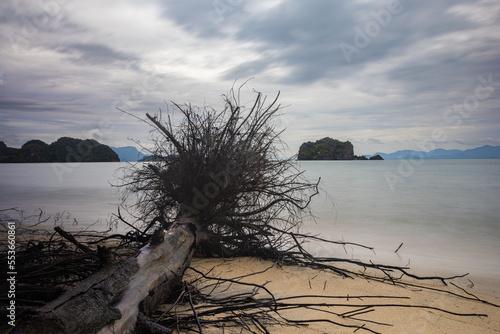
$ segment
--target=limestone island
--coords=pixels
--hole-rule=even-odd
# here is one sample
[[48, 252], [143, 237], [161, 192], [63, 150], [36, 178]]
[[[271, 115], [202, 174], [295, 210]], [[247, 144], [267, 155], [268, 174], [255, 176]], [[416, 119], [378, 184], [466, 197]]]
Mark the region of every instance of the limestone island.
[[0, 163], [36, 163], [69, 162], [116, 162], [120, 161], [118, 155], [108, 146], [100, 143], [93, 139], [87, 139], [83, 140], [67, 137], [62, 137], [49, 145], [40, 140], [31, 140], [25, 143], [20, 149], [8, 147], [4, 142], [0, 141]]
[[299, 149], [298, 160], [384, 160], [380, 155], [376, 155], [368, 159], [364, 156], [360, 156], [354, 155], [354, 150], [353, 145], [350, 141], [343, 142], [326, 136], [325, 138], [318, 140], [314, 143], [309, 141], [302, 144]]

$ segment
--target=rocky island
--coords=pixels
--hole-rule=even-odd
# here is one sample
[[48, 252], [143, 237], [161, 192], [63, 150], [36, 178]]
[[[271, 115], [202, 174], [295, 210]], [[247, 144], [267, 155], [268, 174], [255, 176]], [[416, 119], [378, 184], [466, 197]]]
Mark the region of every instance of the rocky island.
[[0, 141], [0, 163], [26, 163], [71, 162], [116, 162], [120, 161], [118, 156], [109, 146], [102, 144], [95, 140], [89, 139], [84, 140], [67, 137], [61, 137], [55, 142], [48, 144], [40, 140], [31, 140], [25, 143], [20, 149], [8, 147], [4, 142]]
[[354, 155], [354, 148], [352, 143], [348, 141], [344, 142], [328, 137], [326, 137], [315, 142], [305, 142], [299, 147], [298, 160], [383, 160], [383, 158], [378, 155], [374, 156], [369, 159], [364, 156], [358, 156]]

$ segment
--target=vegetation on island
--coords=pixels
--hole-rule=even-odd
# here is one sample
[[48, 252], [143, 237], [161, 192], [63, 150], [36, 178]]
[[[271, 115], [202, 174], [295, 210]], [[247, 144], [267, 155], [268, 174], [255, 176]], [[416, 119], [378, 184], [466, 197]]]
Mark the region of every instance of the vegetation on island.
[[326, 137], [314, 142], [309, 141], [302, 144], [299, 149], [298, 160], [384, 160], [378, 155], [374, 156], [369, 159], [364, 156], [358, 156], [354, 155], [354, 148], [352, 143], [348, 141], [344, 142], [328, 137]]
[[5, 143], [0, 141], [0, 163], [38, 163], [61, 162], [116, 162], [120, 161], [118, 155], [108, 146], [100, 143], [93, 139], [87, 139], [83, 140], [67, 137], [61, 137], [55, 142], [48, 144], [40, 140], [31, 140], [25, 143], [20, 149], [7, 147]]
[[310, 141], [302, 144], [299, 149], [298, 160], [353, 160], [354, 154], [353, 145], [349, 141], [343, 142], [329, 137], [325, 137], [325, 138], [318, 140], [314, 143]]

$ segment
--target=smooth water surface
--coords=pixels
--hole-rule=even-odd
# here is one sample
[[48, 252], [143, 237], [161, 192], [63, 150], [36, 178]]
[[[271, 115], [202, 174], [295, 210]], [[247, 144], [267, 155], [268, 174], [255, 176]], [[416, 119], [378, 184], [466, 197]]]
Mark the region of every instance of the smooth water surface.
[[[350, 246], [346, 248], [319, 244], [310, 244], [309, 250], [319, 255], [354, 258], [401, 265], [406, 265], [409, 261], [412, 268], [420, 268], [438, 273], [446, 272], [461, 273], [470, 272], [472, 276], [476, 275], [500, 279], [500, 220], [498, 214], [500, 206], [500, 160], [424, 160], [408, 165], [408, 161], [400, 160], [380, 161], [311, 161], [298, 163], [312, 180], [321, 177], [323, 189], [329, 194], [329, 198], [323, 193], [315, 198], [312, 204], [317, 220], [305, 220], [306, 231], [335, 240], [343, 240], [375, 247], [376, 254], [365, 249]], [[123, 163], [83, 163], [79, 164], [0, 164], [0, 209], [15, 207], [24, 210], [26, 214], [38, 213], [41, 208], [50, 218], [46, 224], [54, 224], [54, 216], [58, 213], [65, 212], [68, 228], [85, 228], [94, 223], [92, 229], [107, 229], [106, 221], [112, 213], [116, 213], [120, 198], [117, 188], [110, 186], [117, 183], [115, 172]], [[401, 249], [395, 254], [396, 248], [402, 243]]]
[[[313, 177], [321, 176], [326, 190], [333, 199], [333, 206], [324, 195], [313, 203], [318, 217], [316, 222], [307, 222], [307, 230], [321, 234], [331, 239], [355, 242], [375, 247], [376, 256], [371, 252], [353, 247], [349, 255], [358, 258], [402, 265], [410, 263], [412, 268], [421, 268], [438, 272], [471, 273], [500, 279], [500, 219], [498, 213], [500, 206], [500, 160], [422, 160], [415, 166], [409, 166], [407, 160], [388, 160], [384, 161], [355, 161], [301, 162], [301, 166]], [[312, 245], [310, 249], [320, 255], [340, 255], [339, 250], [326, 246]], [[394, 252], [402, 242], [402, 246], [398, 253]]]
[[36, 215], [43, 211], [43, 218], [51, 217], [45, 225], [55, 224], [54, 217], [62, 217], [56, 222], [59, 224], [64, 223], [67, 228], [85, 228], [92, 224], [92, 229], [99, 230], [107, 229], [106, 221], [110, 219], [111, 213], [116, 213], [121, 198], [118, 188], [111, 185], [119, 184], [114, 172], [124, 164], [116, 163], [26, 163], [22, 164], [0, 164], [0, 209], [16, 208], [23, 211], [24, 216]]

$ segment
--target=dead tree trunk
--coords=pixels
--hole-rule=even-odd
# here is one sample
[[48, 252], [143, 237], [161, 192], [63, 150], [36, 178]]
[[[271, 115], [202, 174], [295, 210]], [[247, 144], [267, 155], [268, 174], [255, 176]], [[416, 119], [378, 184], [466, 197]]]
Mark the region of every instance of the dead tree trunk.
[[85, 280], [59, 298], [40, 308], [33, 318], [16, 327], [15, 333], [130, 333], [134, 331], [138, 316], [142, 313], [149, 315], [156, 310], [157, 306], [176, 290], [180, 285], [182, 276], [191, 259], [196, 246], [196, 226], [192, 218], [180, 218], [166, 233], [142, 248], [137, 256], [111, 264], [99, 272]]

